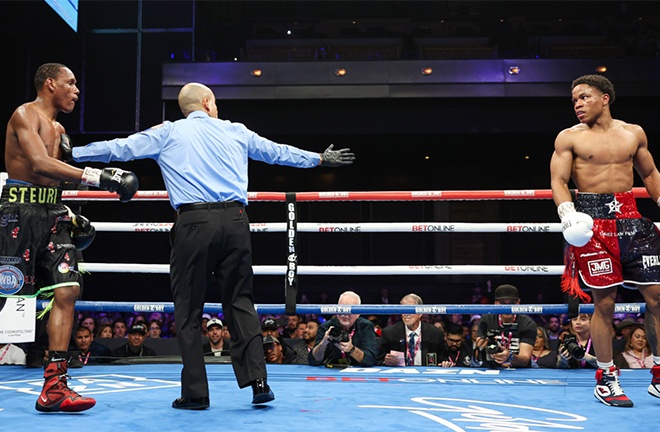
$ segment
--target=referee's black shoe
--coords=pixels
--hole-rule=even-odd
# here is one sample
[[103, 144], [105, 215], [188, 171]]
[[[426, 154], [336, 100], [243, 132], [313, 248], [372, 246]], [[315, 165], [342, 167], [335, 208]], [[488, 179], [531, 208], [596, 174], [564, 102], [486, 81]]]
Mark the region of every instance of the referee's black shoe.
[[252, 404], [261, 404], [269, 402], [275, 399], [274, 394], [268, 385], [265, 378], [258, 378], [252, 382], [253, 396]]
[[201, 410], [209, 408], [210, 404], [209, 397], [202, 397], [198, 398], [178, 398], [172, 402], [172, 407], [178, 409], [197, 410]]

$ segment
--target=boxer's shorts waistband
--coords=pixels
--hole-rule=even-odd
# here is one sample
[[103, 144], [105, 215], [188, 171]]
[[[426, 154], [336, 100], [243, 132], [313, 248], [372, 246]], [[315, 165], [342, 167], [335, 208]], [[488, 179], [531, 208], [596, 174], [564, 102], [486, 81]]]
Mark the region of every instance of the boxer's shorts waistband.
[[3, 187], [0, 202], [3, 204], [54, 204], [61, 202], [62, 189], [59, 187], [47, 187], [19, 184], [7, 184]]
[[634, 218], [639, 218], [640, 215], [637, 209], [636, 201], [632, 191], [619, 193], [609, 194], [578, 193], [575, 204], [576, 210], [588, 214], [596, 219], [611, 219]]

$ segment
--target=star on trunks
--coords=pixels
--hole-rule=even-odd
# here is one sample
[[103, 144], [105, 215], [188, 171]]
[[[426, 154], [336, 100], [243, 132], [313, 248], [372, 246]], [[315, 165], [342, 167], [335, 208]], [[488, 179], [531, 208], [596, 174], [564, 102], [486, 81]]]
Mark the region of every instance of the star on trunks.
[[608, 203], [604, 204], [609, 207], [609, 213], [607, 214], [614, 213], [622, 213], [621, 208], [623, 204], [619, 203], [615, 196], [612, 201]]

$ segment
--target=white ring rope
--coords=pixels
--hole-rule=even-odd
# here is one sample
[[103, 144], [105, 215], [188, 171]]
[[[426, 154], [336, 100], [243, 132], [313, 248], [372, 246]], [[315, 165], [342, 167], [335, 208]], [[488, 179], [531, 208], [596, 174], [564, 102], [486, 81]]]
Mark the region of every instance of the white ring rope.
[[[561, 233], [561, 225], [557, 223], [460, 223], [438, 222], [338, 223], [308, 223], [298, 222], [295, 230], [301, 232], [328, 232], [332, 233], [357, 232], [399, 232], [444, 233], [466, 232], [481, 233]], [[565, 269], [563, 265], [391, 265], [387, 266], [297, 266], [298, 275], [499, 275], [562, 275]], [[498, 191], [406, 191], [384, 192], [300, 192], [295, 194], [297, 202], [340, 201], [414, 201], [469, 200], [519, 200], [552, 199], [552, 192], [548, 190], [502, 190]], [[80, 262], [80, 269], [87, 272], [168, 274], [169, 264], [103, 263]], [[94, 227], [101, 232], [169, 232], [174, 224], [167, 222], [145, 222], [131, 223], [109, 222], [93, 222]], [[64, 191], [62, 197], [69, 200], [91, 200], [116, 201], [116, 194], [100, 191]], [[250, 232], [286, 232], [290, 226], [285, 222], [269, 223], [250, 223]], [[286, 201], [286, 193], [276, 192], [248, 192], [249, 202], [270, 201]], [[284, 275], [287, 270], [287, 265], [254, 265], [253, 270], [255, 275]], [[168, 197], [167, 191], [139, 191], [132, 201], [167, 201]], [[648, 198], [648, 194], [644, 188], [632, 188], [635, 198]], [[472, 307], [475, 305], [453, 305], [452, 307]], [[531, 308], [535, 312], [542, 311], [543, 307]]]
[[[356, 223], [310, 223], [298, 222], [296, 229], [301, 232], [341, 233], [394, 232], [427, 233], [550, 233], [561, 232], [561, 223], [476, 223], [424, 222]], [[561, 275], [564, 271], [564, 265], [391, 265], [387, 266], [298, 266], [298, 274], [303, 275], [512, 275]], [[532, 199], [552, 199], [550, 190], [504, 190], [500, 191], [408, 191], [386, 192], [302, 192], [296, 194], [298, 201], [402, 201]], [[80, 269], [89, 272], [168, 274], [169, 264], [103, 263], [81, 262]], [[169, 232], [174, 224], [167, 222], [139, 222], [135, 223], [107, 222], [93, 222], [94, 227], [101, 232]], [[100, 191], [64, 191], [63, 196], [68, 199], [82, 199], [105, 200], [116, 199], [116, 194]], [[286, 222], [250, 223], [251, 232], [286, 232], [289, 226]], [[253, 269], [254, 275], [284, 275], [287, 269], [285, 265], [254, 265]], [[277, 192], [249, 192], [249, 201], [284, 201], [286, 194]], [[135, 200], [168, 200], [167, 191], [139, 191]], [[644, 188], [632, 188], [636, 197], [649, 197]], [[660, 228], [660, 223], [655, 224]]]
[[[298, 274], [305, 275], [442, 275], [560, 275], [564, 272], [564, 265], [428, 265], [390, 265], [388, 266], [298, 266]], [[169, 264], [102, 263], [80, 262], [79, 266], [82, 271], [87, 272], [125, 273], [160, 273], [165, 274], [169, 273]], [[254, 265], [253, 269], [254, 275], [285, 275], [286, 265]]]
[[[462, 232], [517, 233], [534, 233], [561, 232], [561, 223], [467, 223], [433, 222], [351, 223], [309, 223], [299, 222], [296, 229], [300, 232], [330, 232], [334, 233], [349, 232], [389, 232], [442, 233]], [[97, 231], [110, 232], [169, 232], [174, 223], [162, 222], [140, 222], [136, 223], [108, 222], [92, 222]], [[288, 229], [286, 222], [275, 222], [273, 223], [250, 223], [251, 232], [284, 232]]]

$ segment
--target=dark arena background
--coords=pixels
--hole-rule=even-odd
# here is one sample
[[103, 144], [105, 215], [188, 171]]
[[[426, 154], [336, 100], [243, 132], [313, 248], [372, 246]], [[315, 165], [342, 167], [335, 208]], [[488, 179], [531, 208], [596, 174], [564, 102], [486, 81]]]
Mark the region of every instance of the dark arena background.
[[[0, 30], [4, 55], [1, 117], [7, 120], [15, 107], [34, 98], [33, 74], [42, 62], [64, 62], [77, 76], [82, 96], [73, 113], [59, 117], [76, 145], [117, 137], [182, 117], [175, 102], [181, 79], [205, 82], [216, 92], [220, 117], [243, 123], [267, 138], [321, 153], [331, 142], [337, 147], [351, 147], [358, 161], [347, 169], [298, 170], [252, 162], [249, 191], [528, 190], [549, 188], [549, 161], [557, 132], [576, 123], [568, 96], [571, 79], [604, 68], [618, 91], [613, 116], [645, 127], [652, 154], [658, 147], [657, 99], [660, 93], [658, 60], [660, 3], [629, 1], [580, 2], [420, 1], [80, 1], [76, 31], [56, 14], [55, 9], [41, 1], [0, 1]], [[298, 262], [302, 265], [422, 265], [467, 264], [561, 265], [562, 239], [560, 234], [362, 233], [321, 234], [300, 233]], [[299, 203], [300, 222], [558, 222], [553, 203], [547, 200]], [[374, 301], [384, 286], [394, 299], [414, 290], [428, 303], [464, 303], [470, 301], [472, 288], [512, 282], [520, 287], [524, 302], [562, 302], [557, 276], [474, 276], [300, 277], [300, 294], [318, 304], [322, 291], [332, 299], [345, 288], [358, 291], [366, 302]], [[83, 256], [88, 262], [167, 263], [169, 242], [165, 233], [139, 234], [102, 232]], [[84, 300], [170, 301], [168, 275], [95, 273], [86, 276]], [[175, 214], [166, 202], [134, 203], [88, 202], [81, 209], [93, 221], [172, 222]], [[286, 240], [283, 233], [253, 234], [255, 265], [284, 264]], [[164, 190], [156, 162], [145, 160], [120, 165], [139, 174], [141, 190]], [[255, 302], [283, 302], [283, 276], [261, 276], [256, 279]], [[255, 203], [248, 208], [252, 222], [284, 221], [284, 203]], [[649, 200], [640, 200], [641, 209], [651, 218], [659, 218], [660, 212]], [[210, 292], [208, 301], [220, 301], [218, 292]], [[622, 293], [626, 300], [636, 301], [636, 293]], [[334, 75], [341, 67], [349, 72], [342, 78]], [[262, 77], [250, 76], [252, 70], [262, 70]], [[423, 68], [433, 68], [432, 75], [422, 75]]]
[[[611, 79], [617, 91], [612, 116], [644, 127], [652, 154], [660, 160], [660, 1], [183, 1], [25, 0], [0, 2], [0, 46], [2, 50], [0, 117], [5, 125], [16, 107], [35, 98], [33, 75], [41, 63], [65, 63], [75, 73], [81, 93], [74, 112], [58, 116], [76, 146], [130, 134], [182, 116], [175, 97], [183, 84], [196, 80], [214, 89], [220, 118], [242, 123], [266, 138], [320, 153], [332, 142], [336, 148], [350, 147], [358, 159], [348, 168], [303, 170], [250, 162], [250, 192], [541, 191], [550, 189], [549, 164], [558, 132], [577, 123], [570, 100], [570, 83], [580, 75], [600, 73]], [[214, 426], [228, 431], [285, 430], [524, 430], [657, 431], [658, 400], [647, 396], [648, 370], [623, 370], [621, 382], [635, 404], [633, 417], [598, 403], [592, 396], [593, 370], [487, 370], [475, 368], [321, 368], [268, 364], [269, 381], [278, 397], [271, 406], [250, 407], [248, 391], [238, 390], [229, 364], [208, 366], [213, 409], [196, 414], [168, 408], [179, 392], [180, 364], [84, 367], [70, 381], [72, 388], [99, 400], [89, 415], [41, 415], [32, 409], [42, 383], [41, 370], [2, 365], [0, 431], [71, 429], [164, 431], [201, 430]], [[381, 289], [386, 288], [393, 303], [412, 291], [432, 305], [470, 305], [476, 289], [492, 303], [492, 288], [507, 283], [518, 286], [524, 304], [564, 304], [557, 274], [543, 275], [543, 269], [562, 265], [563, 239], [559, 232], [359, 232], [328, 232], [298, 233], [299, 266], [408, 266], [412, 268], [493, 265], [511, 266], [512, 274], [422, 275], [298, 275], [298, 303], [335, 304], [341, 291], [354, 290], [365, 304], [381, 303]], [[298, 202], [298, 223], [523, 223], [558, 224], [555, 203], [547, 199]], [[171, 302], [169, 274], [94, 271], [84, 277], [83, 301]], [[100, 231], [83, 258], [89, 263], [167, 264], [170, 251], [167, 230], [143, 233]], [[94, 222], [173, 223], [176, 214], [167, 201], [91, 201], [70, 203]], [[254, 264], [284, 266], [288, 255], [285, 232], [253, 232]], [[255, 276], [254, 299], [256, 304], [284, 304], [284, 274]], [[156, 161], [146, 160], [115, 165], [138, 174], [141, 192], [165, 190]], [[247, 209], [252, 223], [286, 222], [285, 202], [252, 202]], [[641, 213], [660, 222], [660, 210], [649, 198], [638, 199]], [[620, 302], [641, 302], [637, 291], [620, 290]], [[220, 303], [220, 290], [207, 291], [207, 302]]]
[[[0, 28], [4, 56], [1, 117], [7, 120], [16, 106], [35, 97], [32, 81], [35, 69], [44, 62], [63, 62], [78, 76], [81, 98], [73, 113], [59, 117], [76, 145], [125, 135], [181, 116], [176, 103], [176, 72], [188, 68], [187, 80], [206, 82], [217, 94], [220, 117], [243, 123], [267, 138], [321, 153], [329, 143], [354, 150], [358, 162], [342, 170], [298, 170], [253, 162], [250, 166], [250, 191], [344, 191], [549, 189], [549, 161], [557, 132], [576, 123], [569, 99], [570, 80], [604, 66], [618, 93], [613, 116], [645, 127], [653, 153], [658, 143], [658, 2], [645, 2], [345, 1], [80, 1], [77, 32], [64, 22], [47, 3], [36, 1], [0, 1]], [[300, 234], [299, 261], [300, 265], [467, 264], [561, 265], [562, 240], [559, 234], [344, 234]], [[551, 200], [515, 201], [300, 203], [300, 220], [311, 222], [430, 221], [463, 222], [558, 222]], [[376, 298], [382, 286], [389, 289], [393, 299], [414, 290], [429, 303], [469, 302], [472, 287], [509, 282], [520, 285], [524, 302], [561, 302], [557, 276], [537, 277], [468, 276], [362, 277], [300, 277], [300, 293], [316, 304], [323, 290], [331, 296], [351, 287], [367, 300]], [[166, 233], [140, 234], [103, 232], [83, 257], [90, 262], [166, 263], [170, 252]], [[89, 274], [84, 300], [171, 300], [167, 275]], [[174, 213], [166, 202], [117, 204], [98, 202], [85, 204], [82, 212], [94, 221], [173, 222]], [[284, 234], [253, 234], [255, 264], [282, 264], [286, 255]], [[149, 160], [121, 165], [138, 173], [142, 190], [164, 189], [157, 165]], [[283, 277], [257, 277], [255, 292], [257, 302], [282, 302]], [[258, 202], [248, 208], [252, 222], [285, 220], [284, 204]], [[640, 203], [651, 219], [660, 216], [656, 206]], [[204, 66], [218, 67], [228, 75], [203, 74]], [[519, 75], [500, 74], [507, 64], [520, 69]], [[439, 71], [428, 79], [419, 72], [427, 66]], [[338, 67], [349, 70], [343, 81], [332, 74]], [[248, 73], [255, 68], [264, 71], [261, 81]], [[209, 301], [219, 301], [218, 293], [209, 293]]]

